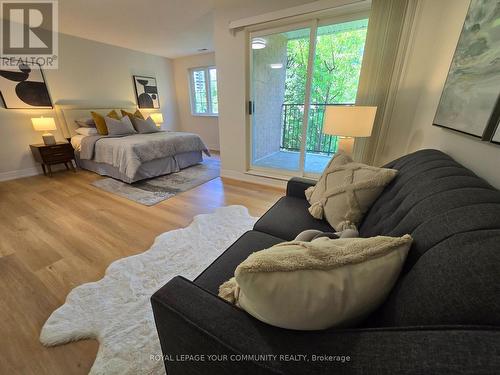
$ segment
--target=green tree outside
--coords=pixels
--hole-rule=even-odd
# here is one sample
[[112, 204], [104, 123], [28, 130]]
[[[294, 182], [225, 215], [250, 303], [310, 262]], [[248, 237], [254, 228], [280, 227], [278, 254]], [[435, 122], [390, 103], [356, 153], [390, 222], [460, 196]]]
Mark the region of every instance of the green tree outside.
[[[313, 71], [307, 143], [306, 150], [327, 153], [335, 152], [337, 145], [336, 137], [325, 135], [322, 131], [323, 124], [324, 104], [350, 104], [355, 103], [366, 36], [368, 19], [317, 28], [318, 32]], [[309, 38], [297, 38], [288, 40], [287, 47], [287, 66], [285, 86], [285, 94], [286, 130], [284, 148], [296, 149], [300, 145], [301, 129], [307, 72], [307, 64], [309, 49]]]

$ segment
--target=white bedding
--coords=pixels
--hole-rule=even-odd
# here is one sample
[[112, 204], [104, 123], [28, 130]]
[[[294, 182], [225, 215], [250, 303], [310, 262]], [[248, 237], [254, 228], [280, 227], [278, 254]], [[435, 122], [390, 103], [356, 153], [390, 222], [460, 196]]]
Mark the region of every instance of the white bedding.
[[150, 161], [189, 152], [204, 152], [210, 157], [208, 149], [200, 137], [196, 134], [181, 132], [158, 132], [149, 134], [138, 134], [114, 137], [106, 136], [87, 136], [82, 138], [80, 144], [80, 159], [85, 160], [91, 160], [95, 162], [108, 164], [116, 168], [123, 174], [132, 179], [142, 164]]
[[86, 136], [77, 134], [79, 135], [72, 136], [71, 139], [71, 145], [73, 146], [74, 150], [79, 152], [81, 149], [81, 145], [82, 139], [86, 137]]

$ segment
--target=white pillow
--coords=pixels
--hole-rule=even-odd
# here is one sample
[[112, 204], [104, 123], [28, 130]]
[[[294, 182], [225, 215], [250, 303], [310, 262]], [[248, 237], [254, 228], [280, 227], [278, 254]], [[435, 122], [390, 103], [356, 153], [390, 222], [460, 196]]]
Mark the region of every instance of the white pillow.
[[122, 117], [120, 120], [117, 120], [107, 116], [104, 117], [108, 131], [108, 135], [111, 136], [125, 135], [136, 134], [136, 132], [129, 117], [127, 116]]
[[75, 123], [80, 127], [91, 127], [95, 128], [96, 126], [95, 122], [94, 122], [93, 118], [83, 118], [75, 120]]
[[321, 219], [325, 218], [336, 231], [342, 231], [346, 229], [354, 229], [361, 221], [364, 215], [382, 192], [387, 184], [396, 176], [398, 170], [374, 167], [354, 162], [346, 154], [340, 153], [334, 156], [315, 186], [307, 189], [304, 194], [311, 205], [309, 211], [314, 218]]
[[151, 117], [149, 117], [145, 120], [135, 117], [132, 118], [133, 124], [135, 129], [138, 133], [143, 134], [158, 132], [160, 131]]
[[75, 130], [76, 133], [81, 135], [88, 136], [93, 135], [97, 135], [98, 133], [96, 128], [86, 127], [80, 127]]
[[346, 326], [354, 324], [370, 314], [383, 302], [395, 283], [401, 270], [412, 241], [408, 234], [400, 238], [387, 237], [332, 239], [324, 237], [308, 242], [295, 241], [278, 244], [268, 249], [253, 253], [235, 269], [235, 277], [222, 285], [219, 290], [219, 296], [240, 307], [256, 318], [271, 325], [289, 329], [304, 330], [317, 330], [337, 326]]

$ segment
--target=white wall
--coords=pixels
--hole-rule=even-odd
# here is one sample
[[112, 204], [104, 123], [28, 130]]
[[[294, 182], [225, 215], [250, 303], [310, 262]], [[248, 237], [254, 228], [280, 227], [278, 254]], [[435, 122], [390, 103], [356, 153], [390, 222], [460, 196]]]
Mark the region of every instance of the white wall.
[[218, 117], [214, 116], [194, 116], [191, 112], [191, 108], [189, 86], [189, 69], [197, 67], [211, 66], [215, 65], [215, 53], [208, 53], [206, 54], [201, 54], [179, 58], [172, 60], [173, 64], [175, 84], [175, 89], [177, 101], [177, 106], [179, 129], [183, 131], [199, 134], [207, 145], [212, 150], [219, 150], [219, 134]]
[[216, 0], [215, 6], [214, 37], [218, 75], [219, 111], [219, 123], [220, 145], [222, 167], [221, 175], [231, 177], [242, 177], [246, 169], [246, 162], [248, 151], [246, 120], [246, 104], [248, 99], [246, 89], [247, 63], [246, 34], [240, 31], [233, 35], [229, 30], [229, 22], [243, 18], [257, 15], [310, 2], [302, 0], [254, 0], [250, 1]]
[[270, 68], [270, 64], [275, 63], [281, 63], [286, 67], [287, 51], [287, 38], [281, 34], [277, 34], [266, 38], [267, 44], [266, 48], [252, 51], [252, 76], [254, 96], [254, 103], [256, 110], [253, 115], [254, 126], [252, 134], [253, 138], [252, 143], [253, 148], [252, 155], [254, 161], [274, 153], [280, 151], [282, 127], [282, 122], [281, 115], [285, 92], [286, 69], [274, 69]]
[[407, 153], [426, 148], [434, 148], [442, 150], [500, 189], [500, 173], [498, 167], [500, 160], [500, 147], [486, 142], [482, 142], [472, 137], [434, 126], [432, 124], [453, 55], [469, 5], [469, 0], [422, 0], [422, 2], [415, 29], [414, 40], [406, 64], [388, 134], [382, 155], [378, 155], [377, 162], [381, 164]]
[[[172, 64], [169, 59], [66, 35], [59, 34], [59, 70], [44, 70], [46, 82], [53, 102], [65, 101], [99, 103], [106, 107], [106, 103], [127, 101], [136, 102], [132, 78], [133, 74], [156, 76], [160, 100], [160, 109], [164, 117], [164, 128], [175, 129], [177, 119], [173, 79]], [[56, 118], [55, 110], [16, 110], [0, 108], [0, 180], [36, 174], [42, 171], [34, 161], [29, 150], [29, 143], [41, 143], [41, 134], [33, 130], [30, 119], [41, 115]], [[63, 140], [59, 130], [55, 132], [57, 140]]]

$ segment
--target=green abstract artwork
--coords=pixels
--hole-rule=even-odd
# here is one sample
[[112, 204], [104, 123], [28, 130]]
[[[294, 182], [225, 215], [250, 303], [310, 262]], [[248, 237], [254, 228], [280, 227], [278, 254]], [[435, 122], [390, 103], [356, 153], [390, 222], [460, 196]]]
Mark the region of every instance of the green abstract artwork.
[[498, 112], [494, 106], [498, 106], [500, 90], [500, 0], [472, 0], [461, 32], [434, 120], [434, 125], [445, 127], [482, 138], [487, 136], [489, 141], [493, 133], [493, 129], [498, 123]]

